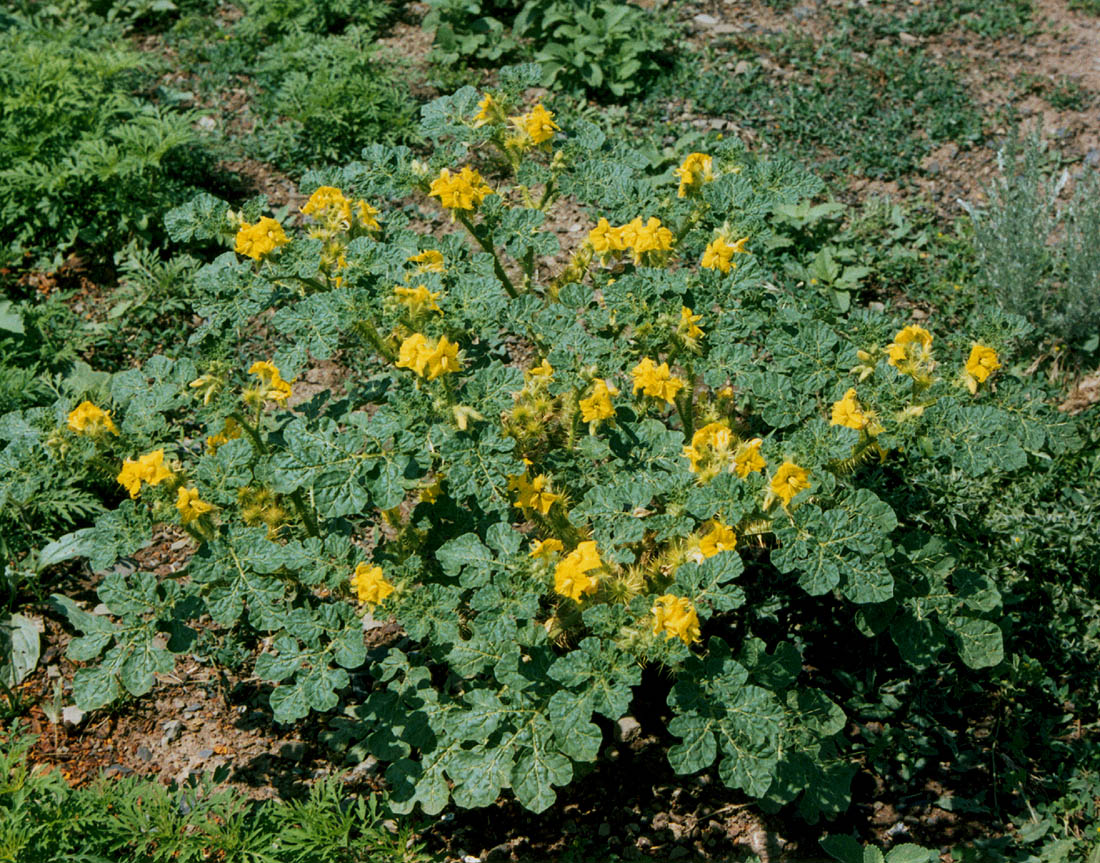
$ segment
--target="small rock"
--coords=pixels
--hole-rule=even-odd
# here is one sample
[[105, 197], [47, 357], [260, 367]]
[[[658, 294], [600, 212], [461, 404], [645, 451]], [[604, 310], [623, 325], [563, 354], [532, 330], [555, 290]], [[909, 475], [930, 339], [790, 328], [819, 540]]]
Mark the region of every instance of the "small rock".
[[193, 713], [198, 711], [202, 709], [202, 705], [197, 703], [188, 705], [184, 708], [183, 712], [188, 713]]
[[197, 754], [199, 758], [204, 760], [210, 758], [214, 754], [213, 749], [208, 748], [200, 749]]
[[104, 775], [108, 776], [112, 776], [116, 775], [121, 776], [128, 776], [133, 774], [134, 770], [121, 764], [112, 764], [104, 770]]
[[397, 822], [393, 819], [386, 819], [381, 822], [382, 827], [392, 834], [396, 834], [399, 828]]
[[633, 717], [628, 715], [623, 717], [618, 720], [616, 728], [616, 739], [622, 743], [627, 743], [633, 740], [639, 736], [641, 732], [641, 724]]
[[187, 539], [181, 539], [174, 542], [170, 545], [170, 550], [174, 551], [178, 551], [188, 547], [190, 545], [190, 541]]
[[136, 757], [145, 762], [151, 761], [152, 757], [152, 752], [146, 745], [140, 745], [136, 751]]
[[215, 118], [208, 116], [202, 116], [197, 122], [200, 128], [209, 131], [215, 130], [217, 124]]
[[184, 723], [179, 720], [169, 720], [164, 723], [164, 732], [161, 743], [163, 745], [171, 743], [180, 737], [184, 727]]
[[736, 25], [723, 23], [717, 25], [713, 28], [713, 32], [717, 35], [730, 35], [739, 32], [740, 28]]
[[930, 161], [925, 170], [931, 176], [937, 176], [941, 171], [941, 167], [937, 161]]
[[792, 16], [797, 21], [803, 21], [814, 15], [814, 11], [806, 6], [799, 6], [792, 10]]
[[61, 676], [59, 668], [57, 665], [49, 665], [46, 669], [46, 674], [49, 679], [56, 679]]
[[898, 35], [899, 40], [902, 44], [909, 45], [914, 45], [920, 42], [918, 38], [906, 32], [900, 32]]
[[734, 68], [734, 75], [746, 75], [752, 70], [753, 64], [747, 60], [739, 60]]
[[579, 223], [574, 223], [569, 226], [568, 231], [571, 233], [577, 233], [582, 231], [582, 225]]
[[885, 304], [881, 302], [877, 301], [872, 301], [868, 303], [868, 309], [876, 313], [885, 313]]
[[719, 23], [718, 19], [711, 15], [705, 13], [701, 13], [694, 16], [692, 20], [697, 25], [703, 27], [713, 27]]
[[86, 717], [86, 713], [75, 705], [65, 706], [62, 712], [62, 720], [65, 725], [74, 728], [80, 726]]
[[367, 756], [364, 760], [358, 763], [347, 775], [347, 780], [354, 780], [363, 778], [374, 774], [378, 770], [379, 764], [378, 759], [373, 756]]
[[611, 832], [610, 824], [606, 822], [599, 824], [598, 831], [598, 835], [602, 837], [608, 837]]
[[481, 863], [480, 858], [476, 856], [468, 854], [462, 857], [463, 863]]
[[1084, 159], [1085, 163], [1091, 167], [1100, 167], [1100, 149], [1094, 148], [1088, 151]]
[[369, 610], [363, 616], [362, 625], [363, 631], [365, 632], [385, 626], [385, 621], [380, 621], [373, 617]]

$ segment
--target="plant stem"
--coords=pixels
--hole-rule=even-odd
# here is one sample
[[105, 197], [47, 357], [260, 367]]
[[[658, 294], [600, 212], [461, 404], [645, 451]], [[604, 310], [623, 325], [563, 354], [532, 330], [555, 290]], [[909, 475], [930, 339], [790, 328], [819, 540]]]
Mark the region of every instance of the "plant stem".
[[456, 216], [483, 250], [487, 252], [493, 257], [494, 265], [494, 271], [508, 295], [513, 299], [518, 297], [518, 292], [504, 270], [496, 250], [493, 245], [478, 235], [468, 217], [463, 211], [454, 210]]

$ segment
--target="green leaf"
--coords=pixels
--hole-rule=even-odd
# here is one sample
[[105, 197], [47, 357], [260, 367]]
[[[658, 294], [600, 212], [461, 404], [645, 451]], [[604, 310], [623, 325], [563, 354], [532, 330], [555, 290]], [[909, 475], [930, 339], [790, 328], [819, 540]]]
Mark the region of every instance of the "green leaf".
[[526, 808], [537, 813], [544, 811], [554, 803], [556, 796], [553, 786], [562, 786], [568, 784], [573, 776], [571, 761], [560, 753], [544, 748], [536, 742], [528, 752], [518, 758], [511, 772], [511, 785], [518, 801]]
[[1001, 630], [996, 623], [981, 618], [960, 616], [951, 620], [949, 628], [958, 641], [960, 656], [966, 665], [976, 669], [994, 666], [1000, 663], [1004, 657], [1003, 638]]
[[10, 689], [20, 684], [33, 670], [37, 664], [40, 654], [40, 642], [39, 633], [30, 619], [20, 614], [10, 614], [0, 618], [0, 682]]

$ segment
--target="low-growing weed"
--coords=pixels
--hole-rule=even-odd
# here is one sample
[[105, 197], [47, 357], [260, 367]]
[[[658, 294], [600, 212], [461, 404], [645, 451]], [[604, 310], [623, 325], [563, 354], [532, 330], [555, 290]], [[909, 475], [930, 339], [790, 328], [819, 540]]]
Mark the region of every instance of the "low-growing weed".
[[[954, 74], [917, 50], [900, 47], [879, 47], [863, 57], [833, 40], [822, 45], [804, 38], [780, 37], [759, 45], [792, 70], [780, 78], [766, 71], [755, 50], [715, 56], [705, 63], [696, 55], [681, 59], [679, 73], [657, 88], [658, 101], [690, 97], [697, 112], [730, 121], [754, 132], [786, 153], [813, 151], [817, 166], [828, 176], [853, 175], [893, 178], [918, 169], [922, 158], [938, 145], [951, 141], [967, 147], [981, 136], [981, 121], [972, 101]], [[750, 65], [743, 74], [730, 74], [730, 69], [741, 59]]]
[[311, 35], [292, 36], [276, 43], [260, 55], [254, 77], [264, 90], [257, 98], [257, 110], [261, 118], [259, 143], [267, 157], [281, 164], [296, 166], [297, 173], [318, 165], [357, 158], [366, 145], [376, 142], [406, 142], [411, 139], [416, 108], [398, 68], [399, 63], [372, 44], [371, 32], [351, 28], [339, 36], [322, 37]]
[[216, 787], [226, 776], [192, 778], [182, 785], [165, 786], [155, 779], [125, 778], [113, 781], [101, 780], [82, 788], [71, 788], [57, 770], [30, 767], [26, 756], [34, 739], [16, 728], [0, 736], [0, 862], [14, 863], [18, 861], [113, 860], [149, 863], [197, 863], [202, 860], [275, 861], [282, 863], [423, 863], [428, 860], [406, 821], [391, 832], [384, 823], [384, 810], [377, 795], [349, 797], [338, 777], [315, 781], [304, 800], [253, 802], [235, 790]]
[[1038, 138], [1008, 138], [999, 154], [1000, 173], [987, 192], [988, 204], [983, 208], [969, 207], [979, 259], [979, 276], [1002, 308], [1030, 319], [1039, 333], [1090, 354], [1100, 346], [1100, 254], [1094, 237], [1100, 228], [1100, 184], [1094, 172], [1083, 172], [1069, 204], [1060, 204], [1061, 191], [1069, 178], [1068, 172], [1052, 176], [1047, 169], [1048, 157]]
[[143, 101], [134, 95], [146, 80], [146, 60], [119, 38], [119, 32], [105, 25], [88, 30], [74, 24], [49, 23], [48, 19], [15, 18], [0, 30], [0, 49], [6, 60], [0, 67], [0, 260], [22, 265], [24, 252], [53, 262], [77, 243], [101, 251], [132, 236], [158, 237], [163, 213], [192, 193], [207, 175], [203, 145], [188, 115]]

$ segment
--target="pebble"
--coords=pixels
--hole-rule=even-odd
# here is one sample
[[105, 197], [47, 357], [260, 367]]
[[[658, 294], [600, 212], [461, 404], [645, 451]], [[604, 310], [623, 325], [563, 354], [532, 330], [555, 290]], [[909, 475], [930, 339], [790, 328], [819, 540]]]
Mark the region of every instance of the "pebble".
[[136, 757], [145, 762], [151, 761], [152, 757], [152, 752], [146, 745], [140, 745], [136, 751]]
[[692, 20], [696, 25], [706, 27], [711, 27], [719, 23], [717, 18], [711, 15], [705, 13], [701, 13], [694, 16]]
[[134, 770], [121, 764], [113, 764], [105, 769], [104, 774], [107, 776], [119, 775], [120, 776], [128, 776], [134, 774]]
[[183, 730], [184, 726], [183, 722], [179, 720], [169, 720], [164, 723], [164, 732], [161, 743], [164, 745], [172, 742], [179, 738]]
[[622, 743], [627, 743], [638, 737], [641, 732], [641, 724], [633, 717], [628, 715], [621, 718], [617, 721], [616, 730], [616, 739]]
[[202, 709], [202, 704], [195, 703], [185, 707], [183, 712], [188, 713], [193, 713], [198, 711]]
[[386, 621], [381, 621], [373, 617], [373, 615], [367, 610], [362, 620], [362, 629], [365, 632], [385, 626]]
[[211, 131], [216, 128], [216, 121], [213, 117], [207, 116], [203, 116], [198, 119], [197, 123], [203, 130]]
[[210, 758], [214, 754], [213, 749], [208, 748], [200, 749], [197, 754], [199, 758], [204, 760]]
[[1100, 167], [1100, 149], [1094, 148], [1088, 151], [1084, 160], [1086, 164], [1092, 167]]
[[110, 615], [110, 610], [108, 606], [104, 603], [98, 603], [92, 610], [92, 614], [102, 616]]
[[86, 717], [86, 713], [74, 705], [64, 707], [62, 714], [62, 720], [65, 725], [73, 727], [77, 727], [83, 722]]
[[378, 771], [379, 763], [378, 759], [373, 756], [367, 756], [364, 760], [358, 763], [347, 775], [348, 780], [357, 779], [371, 775]]

